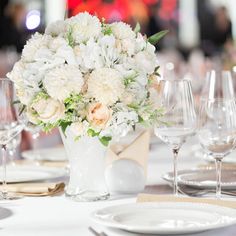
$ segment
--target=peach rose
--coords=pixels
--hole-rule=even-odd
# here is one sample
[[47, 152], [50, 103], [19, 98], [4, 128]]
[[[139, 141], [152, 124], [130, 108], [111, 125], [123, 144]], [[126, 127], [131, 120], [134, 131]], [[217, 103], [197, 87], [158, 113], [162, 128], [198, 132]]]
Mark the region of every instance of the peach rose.
[[111, 110], [106, 106], [101, 103], [94, 103], [89, 106], [87, 118], [89, 122], [91, 122], [92, 125], [99, 128], [104, 128], [107, 123], [111, 117]]

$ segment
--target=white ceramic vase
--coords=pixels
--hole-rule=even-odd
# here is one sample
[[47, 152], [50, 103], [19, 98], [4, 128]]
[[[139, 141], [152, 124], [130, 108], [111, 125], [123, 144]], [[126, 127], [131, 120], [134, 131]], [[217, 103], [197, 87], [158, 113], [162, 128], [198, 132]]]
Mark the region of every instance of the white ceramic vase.
[[77, 201], [92, 201], [103, 200], [109, 198], [109, 194], [105, 180], [104, 171], [105, 173], [105, 157], [107, 149], [99, 140], [97, 137], [83, 137], [76, 141], [75, 139], [76, 137], [71, 129], [71, 127], [67, 127], [65, 135], [61, 131], [61, 135], [69, 161], [70, 173], [69, 182], [66, 188], [66, 196], [71, 198]]

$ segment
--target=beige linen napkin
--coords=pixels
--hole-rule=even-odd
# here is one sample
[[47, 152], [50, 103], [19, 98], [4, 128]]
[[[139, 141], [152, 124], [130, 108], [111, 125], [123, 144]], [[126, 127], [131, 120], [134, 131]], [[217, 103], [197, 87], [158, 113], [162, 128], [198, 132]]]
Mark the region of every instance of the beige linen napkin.
[[128, 159], [136, 161], [143, 169], [146, 175], [147, 171], [147, 162], [149, 151], [149, 147], [150, 135], [149, 131], [144, 131], [134, 140], [130, 143], [125, 145], [117, 144], [113, 145], [108, 149], [107, 156], [107, 165], [111, 164], [112, 162], [122, 158], [124, 159]]
[[236, 201], [226, 200], [211, 199], [203, 198], [182, 197], [178, 197], [171, 195], [163, 195], [145, 194], [139, 194], [137, 198], [137, 202], [185, 202], [200, 203], [204, 203], [216, 205], [226, 207], [232, 208], [236, 208]]
[[[7, 187], [7, 191], [12, 192], [16, 194], [27, 196], [50, 196], [58, 194], [63, 192], [64, 190], [65, 185], [63, 182], [59, 183], [48, 183], [44, 182], [46, 183], [26, 183], [12, 184], [8, 184]], [[0, 191], [3, 190], [2, 184], [0, 187]]]

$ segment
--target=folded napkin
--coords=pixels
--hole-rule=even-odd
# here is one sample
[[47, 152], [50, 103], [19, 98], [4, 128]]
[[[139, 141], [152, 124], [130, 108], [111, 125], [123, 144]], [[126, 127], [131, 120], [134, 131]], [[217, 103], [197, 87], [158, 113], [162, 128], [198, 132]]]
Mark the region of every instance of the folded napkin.
[[143, 169], [146, 175], [147, 171], [147, 162], [149, 151], [149, 147], [150, 135], [149, 131], [144, 131], [137, 137], [134, 140], [124, 144], [120, 143], [113, 144], [108, 150], [107, 155], [107, 165], [111, 164], [114, 161], [121, 159], [129, 159], [137, 162]]
[[204, 203], [216, 205], [225, 207], [234, 208], [236, 209], [236, 201], [226, 200], [215, 199], [201, 198], [183, 197], [178, 197], [171, 195], [163, 195], [145, 194], [139, 194], [137, 198], [137, 202], [185, 202], [200, 203]]
[[[46, 183], [26, 183], [12, 184], [8, 184], [7, 187], [7, 191], [15, 193], [20, 195], [29, 196], [50, 196], [58, 194], [63, 192], [64, 190], [65, 185], [63, 182], [59, 183], [48, 183], [44, 182]], [[4, 187], [0, 186], [0, 191], [4, 189], [2, 188]]]

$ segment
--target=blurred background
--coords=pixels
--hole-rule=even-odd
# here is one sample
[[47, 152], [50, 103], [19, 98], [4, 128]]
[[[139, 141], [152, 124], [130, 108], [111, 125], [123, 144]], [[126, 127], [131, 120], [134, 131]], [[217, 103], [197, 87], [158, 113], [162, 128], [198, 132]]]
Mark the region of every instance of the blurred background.
[[[162, 69], [168, 71], [168, 76], [174, 76], [180, 78], [186, 77], [192, 80], [193, 90], [196, 96], [199, 94], [203, 85], [206, 71], [213, 67], [221, 67], [224, 69], [231, 70], [234, 80], [236, 79], [236, 49], [235, 45], [236, 35], [236, 18], [235, 1], [231, 0], [0, 0], [0, 77], [4, 77], [14, 64], [19, 58], [24, 45], [29, 37], [36, 32], [44, 32], [45, 26], [53, 21], [66, 18], [77, 14], [84, 11], [97, 15], [100, 18], [105, 18], [107, 22], [119, 21], [121, 20], [131, 24], [134, 27], [138, 21], [141, 26], [142, 33], [149, 36], [161, 30], [169, 29], [169, 33], [157, 46], [159, 63]], [[39, 133], [43, 136], [44, 144], [50, 146], [60, 142], [59, 136], [53, 133], [50, 136]], [[29, 142], [25, 142], [26, 146], [21, 149], [27, 149], [31, 148]], [[35, 137], [39, 135], [37, 130]], [[50, 138], [54, 135], [54, 139]]]

